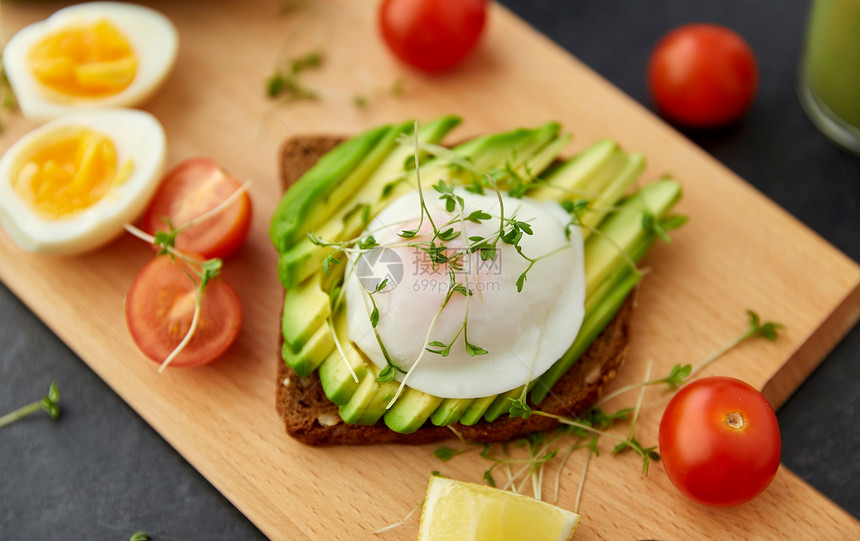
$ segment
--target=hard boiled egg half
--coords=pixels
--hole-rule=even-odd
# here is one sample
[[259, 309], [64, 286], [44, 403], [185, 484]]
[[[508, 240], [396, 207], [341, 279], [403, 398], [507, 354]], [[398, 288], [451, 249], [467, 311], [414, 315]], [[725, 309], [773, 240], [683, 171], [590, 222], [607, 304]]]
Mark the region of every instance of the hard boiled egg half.
[[[565, 353], [575, 339], [584, 318], [585, 280], [582, 234], [577, 227], [568, 228], [570, 217], [557, 203], [513, 198], [506, 195], [480, 195], [458, 190], [454, 193], [463, 199], [465, 210], [451, 212], [433, 191], [423, 195], [427, 211], [439, 230], [451, 230], [446, 241], [432, 238], [432, 229], [417, 191], [405, 194], [391, 203], [370, 222], [364, 235], [372, 235], [380, 245], [368, 252], [352, 252], [344, 286], [348, 335], [351, 341], [380, 369], [387, 367], [386, 353], [406, 374], [397, 374], [397, 379], [418, 390], [443, 398], [480, 398], [515, 389], [543, 374]], [[523, 234], [516, 246], [499, 240], [494, 257], [485, 259], [471, 246], [483, 238], [489, 243], [498, 236], [503, 211], [506, 218], [526, 223], [531, 234]], [[431, 241], [444, 248], [450, 263], [436, 263], [424, 247]], [[475, 221], [463, 218], [479, 211], [490, 217]], [[402, 231], [420, 227], [417, 235], [406, 239], [401, 236]], [[370, 320], [374, 305], [378, 312], [378, 324], [374, 328]]]
[[47, 19], [28, 26], [13, 36], [4, 49], [2, 59], [6, 74], [23, 114], [36, 120], [46, 120], [76, 109], [86, 108], [131, 107], [143, 102], [160, 86], [174, 65], [178, 50], [178, 34], [170, 20], [152, 9], [137, 5], [115, 2], [93, 2], [75, 5], [58, 11]]
[[109, 109], [72, 113], [50, 121], [21, 138], [0, 157], [0, 224], [12, 240], [27, 251], [60, 254], [76, 254], [94, 249], [110, 241], [122, 232], [125, 224], [133, 221], [142, 213], [159, 184], [166, 155], [166, 141], [163, 128], [155, 117], [143, 111], [127, 109]]

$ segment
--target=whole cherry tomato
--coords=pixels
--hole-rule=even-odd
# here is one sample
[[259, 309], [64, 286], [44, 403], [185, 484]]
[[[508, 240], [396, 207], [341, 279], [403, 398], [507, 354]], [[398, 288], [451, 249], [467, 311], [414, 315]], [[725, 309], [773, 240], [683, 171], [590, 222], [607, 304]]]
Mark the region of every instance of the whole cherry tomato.
[[672, 399], [664, 412], [659, 428], [659, 445], [663, 467], [672, 483], [687, 497], [702, 504], [721, 507], [741, 504], [755, 497], [769, 486], [779, 467], [781, 452], [781, 441], [777, 419], [771, 406], [760, 392], [743, 381], [726, 377], [710, 377], [694, 381], [681, 389]]
[[691, 127], [706, 128], [721, 126], [739, 119], [749, 107], [757, 90], [758, 72], [755, 56], [748, 44], [736, 33], [722, 26], [710, 24], [691, 24], [677, 28], [662, 38], [653, 51], [648, 66], [648, 80], [650, 91], [660, 113], [671, 121]]
[[478, 42], [485, 24], [487, 0], [384, 0], [380, 6], [378, 17], [380, 31], [385, 42], [394, 55], [409, 65], [427, 72], [437, 72], [449, 69], [465, 58]]

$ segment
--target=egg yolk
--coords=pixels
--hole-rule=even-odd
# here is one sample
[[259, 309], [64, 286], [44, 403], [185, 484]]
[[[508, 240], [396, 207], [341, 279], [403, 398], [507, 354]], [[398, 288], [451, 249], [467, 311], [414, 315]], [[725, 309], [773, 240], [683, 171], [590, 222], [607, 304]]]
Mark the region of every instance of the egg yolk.
[[109, 21], [102, 19], [91, 24], [70, 26], [49, 35], [31, 49], [28, 60], [34, 76], [44, 85], [64, 94], [77, 97], [103, 97], [118, 93], [130, 85], [137, 71], [137, 59], [126, 37]]
[[100, 200], [112, 186], [118, 185], [125, 181], [131, 173], [132, 165], [130, 161], [118, 168], [115, 146], [109, 138], [85, 128], [78, 128], [57, 141], [42, 147], [23, 163], [13, 181], [13, 188], [41, 218], [52, 220], [69, 218], [87, 209]]

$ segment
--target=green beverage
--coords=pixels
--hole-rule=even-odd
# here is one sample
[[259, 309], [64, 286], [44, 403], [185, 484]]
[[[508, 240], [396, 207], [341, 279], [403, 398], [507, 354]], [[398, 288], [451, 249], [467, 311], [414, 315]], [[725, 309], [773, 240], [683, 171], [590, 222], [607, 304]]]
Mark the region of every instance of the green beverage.
[[800, 85], [801, 101], [813, 121], [829, 137], [855, 153], [860, 153], [860, 0], [814, 0], [810, 14], [805, 53], [801, 72]]

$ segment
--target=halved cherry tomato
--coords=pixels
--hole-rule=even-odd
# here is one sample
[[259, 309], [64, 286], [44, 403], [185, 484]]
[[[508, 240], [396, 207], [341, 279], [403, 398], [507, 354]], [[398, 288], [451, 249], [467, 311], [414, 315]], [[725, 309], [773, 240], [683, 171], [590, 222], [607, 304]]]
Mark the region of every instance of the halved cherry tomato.
[[[158, 231], [166, 231], [170, 228], [163, 219], [167, 218], [176, 228], [198, 218], [224, 201], [242, 187], [241, 183], [229, 175], [215, 162], [207, 158], [192, 158], [181, 163], [166, 174], [142, 221], [142, 229], [151, 235]], [[245, 191], [238, 199], [221, 212], [182, 232], [177, 236], [175, 247], [181, 251], [198, 254], [205, 258], [227, 258], [239, 249], [247, 236], [251, 223], [252, 207], [250, 198]]]
[[755, 56], [748, 44], [736, 33], [722, 26], [711, 24], [689, 24], [677, 28], [662, 38], [653, 51], [648, 65], [648, 80], [651, 93], [661, 114], [670, 120], [690, 127], [709, 128], [728, 124], [740, 118], [749, 107], [757, 90], [758, 72]]
[[[166, 359], [185, 337], [191, 324], [195, 306], [195, 284], [181, 267], [189, 268], [178, 260], [174, 263], [168, 256], [160, 255], [144, 267], [134, 279], [127, 295], [125, 308], [127, 325], [134, 342], [147, 357], [160, 364]], [[176, 367], [201, 365], [212, 361], [224, 353], [234, 341], [240, 328], [242, 313], [239, 299], [232, 287], [220, 278], [215, 278], [206, 285], [202, 299], [201, 310], [196, 330], [189, 342], [169, 365]]]
[[672, 483], [687, 497], [702, 504], [719, 507], [736, 505], [749, 501], [767, 488], [778, 470], [781, 453], [781, 441], [778, 423], [772, 407], [760, 392], [743, 381], [726, 377], [709, 377], [692, 382], [681, 389], [672, 399], [664, 412], [659, 429], [659, 446], [663, 467]]
[[379, 10], [379, 24], [382, 37], [394, 55], [411, 66], [427, 72], [438, 72], [451, 68], [465, 58], [477, 44], [482, 33], [486, 17], [487, 0], [383, 0]]

